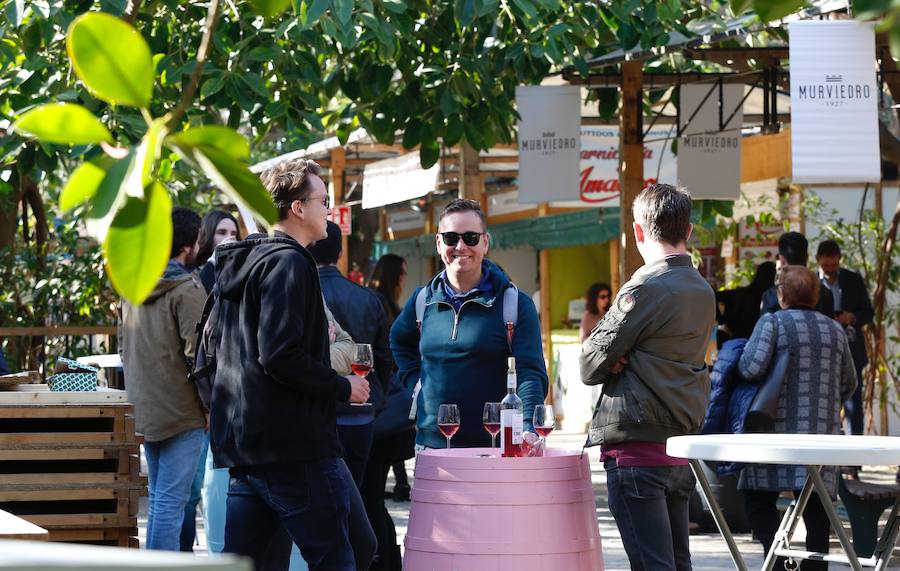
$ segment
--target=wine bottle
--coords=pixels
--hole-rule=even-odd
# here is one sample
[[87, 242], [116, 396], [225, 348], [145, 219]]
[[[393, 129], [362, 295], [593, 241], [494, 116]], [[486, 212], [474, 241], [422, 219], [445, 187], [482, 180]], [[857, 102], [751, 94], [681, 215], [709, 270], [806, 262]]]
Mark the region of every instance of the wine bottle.
[[507, 394], [500, 403], [501, 415], [501, 457], [523, 457], [523, 403], [517, 394], [517, 377], [514, 357], [508, 357]]

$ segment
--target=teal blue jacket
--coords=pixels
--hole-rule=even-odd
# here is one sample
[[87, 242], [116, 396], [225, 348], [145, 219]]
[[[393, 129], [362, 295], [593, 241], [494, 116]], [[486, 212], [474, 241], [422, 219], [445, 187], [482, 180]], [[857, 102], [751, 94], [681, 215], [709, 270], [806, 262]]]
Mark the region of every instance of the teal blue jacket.
[[413, 294], [392, 327], [391, 346], [401, 383], [410, 388], [421, 379], [421, 389], [417, 398], [417, 444], [435, 448], [446, 448], [446, 440], [437, 429], [437, 412], [440, 404], [453, 403], [459, 406], [461, 418], [460, 430], [453, 438], [453, 445], [461, 447], [490, 446], [490, 437], [481, 425], [484, 402], [499, 402], [506, 394], [507, 357], [512, 353], [517, 362], [518, 394], [523, 401], [525, 429], [531, 431], [534, 407], [543, 402], [549, 386], [543, 355], [538, 317], [533, 303], [529, 296], [520, 291], [518, 298], [518, 315], [511, 348], [508, 342], [502, 314], [503, 292], [510, 284], [509, 278], [491, 262], [484, 260], [483, 267], [493, 286], [491, 293], [473, 292], [456, 311], [449, 300], [440, 277], [436, 275], [429, 283], [421, 335], [416, 323], [415, 300], [419, 290]]

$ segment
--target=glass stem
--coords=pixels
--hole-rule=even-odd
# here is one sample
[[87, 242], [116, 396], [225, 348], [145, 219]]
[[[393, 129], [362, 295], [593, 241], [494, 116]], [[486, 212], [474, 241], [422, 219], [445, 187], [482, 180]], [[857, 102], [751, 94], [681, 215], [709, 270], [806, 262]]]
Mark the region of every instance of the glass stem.
[[451, 448], [451, 441], [450, 437], [447, 437], [447, 447], [448, 449]]
[[492, 434], [491, 436], [492, 442], [491, 448], [496, 448], [496, 434]]

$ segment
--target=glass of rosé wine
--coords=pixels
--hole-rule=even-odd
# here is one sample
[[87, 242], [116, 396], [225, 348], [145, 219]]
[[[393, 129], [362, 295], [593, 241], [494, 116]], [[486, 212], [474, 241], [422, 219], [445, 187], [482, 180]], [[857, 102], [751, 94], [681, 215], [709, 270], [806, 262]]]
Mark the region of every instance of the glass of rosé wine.
[[540, 437], [542, 444], [546, 445], [546, 438], [555, 426], [555, 420], [552, 405], [546, 404], [536, 405], [533, 418], [533, 424], [535, 432]]
[[483, 415], [483, 427], [491, 436], [491, 447], [496, 448], [496, 437], [500, 430], [500, 402], [488, 402], [484, 404]]
[[447, 438], [447, 448], [451, 448], [451, 439], [459, 429], [460, 425], [460, 414], [457, 404], [440, 404], [437, 419], [439, 431]]

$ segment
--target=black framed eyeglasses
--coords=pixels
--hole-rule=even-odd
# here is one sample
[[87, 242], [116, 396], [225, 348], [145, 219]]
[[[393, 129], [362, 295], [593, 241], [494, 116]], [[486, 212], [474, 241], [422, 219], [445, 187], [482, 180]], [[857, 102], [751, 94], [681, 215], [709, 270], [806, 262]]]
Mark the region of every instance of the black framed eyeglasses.
[[321, 200], [322, 203], [325, 209], [328, 209], [330, 206], [330, 202], [331, 198], [329, 194], [327, 194], [320, 197], [308, 197], [297, 199], [302, 202], [306, 202], [312, 200]]
[[456, 246], [461, 238], [467, 246], [473, 247], [479, 244], [481, 237], [483, 233], [476, 232], [472, 231], [461, 233], [449, 231], [451, 232], [443, 232], [439, 233], [444, 244], [450, 247]]

